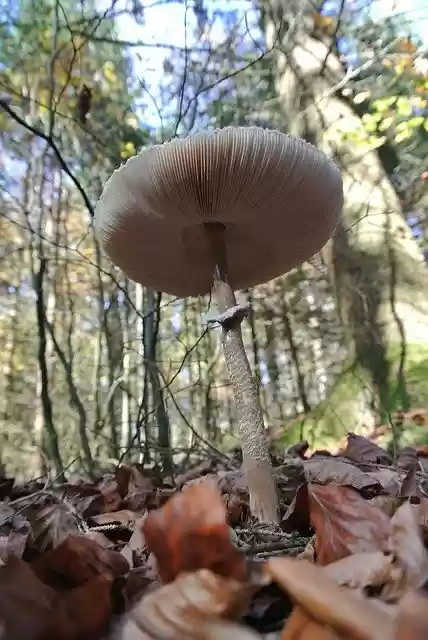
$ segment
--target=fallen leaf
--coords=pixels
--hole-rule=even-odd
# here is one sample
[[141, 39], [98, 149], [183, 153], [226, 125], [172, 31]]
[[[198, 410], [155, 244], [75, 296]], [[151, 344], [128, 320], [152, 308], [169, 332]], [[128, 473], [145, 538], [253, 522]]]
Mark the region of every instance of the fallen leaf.
[[51, 488], [50, 492], [59, 498], [60, 501], [64, 502], [74, 509], [75, 513], [80, 516], [86, 518], [96, 514], [104, 508], [104, 497], [95, 485], [90, 483], [82, 483], [78, 485], [66, 484]]
[[8, 535], [0, 535], [0, 563], [5, 562], [10, 555], [13, 555], [21, 558], [24, 552], [29, 534], [29, 529], [20, 531], [16, 531], [12, 530]]
[[281, 635], [281, 640], [353, 640], [349, 636], [345, 639], [343, 635], [338, 635], [330, 628], [317, 622], [309, 617], [300, 607], [295, 607], [290, 615], [287, 619], [284, 629]]
[[[203, 640], [225, 640], [229, 639], [238, 640], [262, 640], [262, 636], [238, 623], [220, 619], [210, 619], [203, 625]], [[139, 628], [131, 618], [126, 624], [123, 629], [120, 636], [120, 640], [153, 640], [153, 638]], [[182, 640], [182, 636], [165, 636], [165, 640]], [[201, 640], [202, 636], [200, 634], [196, 635], [188, 636], [188, 640], [196, 639]], [[163, 636], [159, 636], [159, 640], [162, 640]]]
[[413, 469], [418, 470], [420, 467], [417, 451], [415, 447], [408, 446], [402, 449], [399, 453], [396, 461], [397, 467], [408, 470], [412, 470]]
[[405, 594], [399, 605], [398, 610], [395, 635], [393, 640], [425, 640], [428, 636], [428, 599], [426, 593], [422, 590], [417, 590]]
[[191, 485], [185, 492], [176, 494], [162, 508], [149, 513], [143, 524], [143, 532], [148, 546], [156, 556], [160, 575], [164, 582], [170, 582], [181, 573], [206, 568], [219, 575], [244, 581], [247, 577], [245, 559], [231, 542], [226, 517], [225, 506], [215, 486], [209, 483]]
[[321, 456], [312, 458], [303, 462], [304, 471], [308, 482], [324, 485], [334, 484], [338, 486], [350, 487], [358, 491], [363, 492], [369, 497], [379, 494], [384, 489], [379, 479], [373, 477], [368, 473], [362, 471], [357, 467], [350, 463], [338, 460], [333, 457], [327, 457]]
[[172, 582], [151, 593], [144, 597], [131, 613], [130, 617], [135, 625], [150, 637], [160, 640], [199, 640], [206, 637], [205, 633], [206, 627], [214, 618], [237, 618], [243, 613], [248, 605], [249, 599], [257, 587], [230, 579], [223, 578], [206, 569], [202, 569], [191, 573], [183, 573]]
[[391, 522], [387, 515], [380, 509], [372, 505], [361, 497], [357, 492], [345, 487], [309, 485], [309, 499], [311, 520], [316, 532], [315, 548], [317, 563], [324, 565], [328, 564], [353, 553], [386, 550], [391, 531]]
[[21, 513], [17, 512], [11, 507], [4, 503], [0, 503], [0, 561], [5, 562], [11, 553], [18, 557], [22, 557], [31, 531], [31, 527], [29, 522]]
[[381, 628], [385, 638], [393, 638], [394, 616], [392, 611], [382, 609], [376, 606], [367, 599], [362, 598], [346, 588], [339, 586], [324, 573], [323, 569], [303, 560], [284, 558], [270, 559], [266, 566], [266, 571], [304, 612], [309, 617], [323, 626], [329, 627], [336, 633], [350, 639], [367, 640], [379, 640], [379, 631]]
[[216, 467], [216, 462], [211, 459], [202, 462], [195, 467], [192, 468], [177, 477], [175, 483], [178, 490], [185, 484], [190, 481], [214, 472]]
[[56, 597], [55, 591], [40, 581], [36, 576], [29, 565], [17, 557], [10, 556], [5, 564], [0, 567], [0, 619], [5, 630], [5, 637], [9, 640], [39, 640], [45, 637], [52, 624], [53, 603]]
[[417, 498], [423, 495], [421, 492], [419, 485], [416, 467], [411, 467], [407, 472], [406, 476], [403, 478], [400, 491], [400, 498]]
[[398, 583], [402, 578], [402, 570], [396, 566], [395, 559], [392, 554], [386, 554], [379, 551], [364, 553], [357, 553], [343, 558], [338, 561], [323, 567], [324, 573], [338, 584], [360, 591], [369, 595], [373, 592], [380, 597], [382, 596], [382, 590], [385, 584]]
[[309, 512], [309, 503], [308, 484], [304, 482], [297, 490], [292, 502], [287, 508], [285, 513], [281, 521], [281, 527], [284, 532], [292, 532], [296, 531], [302, 533], [306, 533], [310, 530], [311, 524]]
[[411, 505], [415, 513], [417, 522], [421, 528], [423, 534], [428, 540], [428, 498], [424, 497], [421, 497], [418, 505]]
[[382, 448], [373, 442], [359, 435], [350, 432], [347, 437], [347, 445], [343, 453], [344, 456], [358, 463], [365, 462], [369, 463], [389, 465], [393, 463], [391, 456]]
[[115, 475], [110, 474], [105, 476], [98, 484], [97, 487], [103, 498], [103, 504], [101, 509], [100, 507], [100, 512], [107, 512], [119, 510], [124, 496], [120, 493], [124, 493], [123, 488], [119, 485]]
[[89, 530], [84, 536], [89, 538], [95, 542], [104, 549], [114, 549], [115, 545], [106, 535], [99, 531], [93, 530]]
[[93, 577], [101, 574], [115, 577], [126, 574], [129, 570], [129, 566], [126, 560], [120, 553], [103, 549], [95, 542], [88, 537], [75, 535], [69, 537], [60, 545], [53, 550], [45, 553], [32, 562], [32, 567], [37, 576], [44, 582], [52, 586], [61, 588], [80, 585], [90, 581]]
[[129, 609], [129, 605], [133, 605], [144, 595], [150, 590], [157, 589], [163, 585], [159, 580], [156, 563], [153, 562], [154, 556], [152, 554], [144, 565], [131, 569], [123, 588], [122, 593], [126, 600], [126, 608]]
[[98, 637], [107, 630], [112, 612], [112, 579], [110, 575], [101, 574], [92, 577], [88, 582], [67, 592], [62, 594], [57, 603], [58, 617], [63, 633], [63, 637], [72, 640], [79, 638]]
[[132, 567], [136, 566], [135, 560], [136, 558], [136, 553], [140, 552], [146, 549], [146, 544], [145, 539], [143, 533], [143, 525], [147, 517], [147, 513], [138, 519], [135, 524], [133, 532], [128, 542], [121, 551], [121, 553], [126, 559], [130, 565]]
[[388, 545], [389, 550], [395, 558], [397, 564], [403, 569], [403, 583], [402, 592], [415, 588], [419, 585], [422, 579], [428, 575], [428, 556], [422, 541], [418, 524], [415, 517], [414, 512], [410, 504], [407, 502], [400, 506], [397, 510], [391, 521], [392, 531]]
[[307, 544], [303, 551], [296, 557], [300, 559], [306, 560], [312, 563], [312, 564], [315, 563], [316, 558], [315, 557], [315, 552], [314, 545], [315, 541], [313, 537]]
[[30, 522], [31, 528], [32, 545], [39, 551], [44, 551], [50, 548], [54, 548], [64, 540], [69, 535], [80, 531], [77, 517], [72, 508], [64, 502], [57, 502], [53, 504], [48, 504], [41, 506], [36, 506], [30, 505], [22, 511]]
[[380, 484], [382, 488], [382, 493], [392, 496], [400, 496], [403, 479], [406, 477], [406, 473], [403, 469], [399, 471], [391, 468], [384, 467], [367, 472], [367, 475]]
[[397, 509], [402, 503], [402, 499], [392, 496], [383, 495], [379, 495], [374, 497], [369, 500], [370, 504], [384, 511], [387, 516], [392, 517]]
[[155, 488], [151, 477], [145, 470], [143, 466], [138, 464], [135, 464], [130, 467], [128, 467], [129, 475], [125, 504], [133, 511], [140, 512], [147, 508], [149, 504], [149, 500], [155, 492]]
[[306, 440], [290, 446], [287, 450], [287, 454], [293, 457], [302, 458], [300, 459], [305, 459], [305, 455], [309, 448], [309, 444]]

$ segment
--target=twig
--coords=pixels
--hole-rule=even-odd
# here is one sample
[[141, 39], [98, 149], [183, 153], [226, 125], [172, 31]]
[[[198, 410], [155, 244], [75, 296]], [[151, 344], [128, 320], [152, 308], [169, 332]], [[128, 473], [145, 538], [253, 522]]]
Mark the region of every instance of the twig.
[[54, 153], [61, 167], [75, 185], [81, 195], [87, 209], [92, 219], [94, 216], [94, 209], [85, 191], [79, 181], [74, 175], [68, 166], [56, 144], [51, 136], [35, 128], [18, 115], [14, 110], [10, 108], [6, 100], [0, 98], [0, 107], [5, 111], [19, 124], [39, 138], [45, 140]]

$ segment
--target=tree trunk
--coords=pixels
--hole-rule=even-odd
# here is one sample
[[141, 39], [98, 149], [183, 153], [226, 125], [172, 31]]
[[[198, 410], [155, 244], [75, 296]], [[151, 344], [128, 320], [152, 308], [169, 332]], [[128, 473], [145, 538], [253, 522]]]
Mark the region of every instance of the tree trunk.
[[[317, 33], [313, 25], [312, 14], [301, 15], [302, 2], [292, 1], [286, 4], [286, 14], [279, 3], [271, 3], [262, 10], [267, 43], [273, 50], [277, 88], [288, 132], [301, 136], [325, 151], [340, 166], [344, 183], [345, 201], [344, 215], [338, 232], [326, 251], [339, 309], [347, 335], [349, 347], [349, 362], [356, 362], [361, 380], [360, 389], [376, 414], [384, 418], [391, 410], [403, 408], [408, 401], [403, 372], [412, 347], [417, 352], [426, 338], [428, 327], [428, 273], [421, 253], [403, 217], [399, 200], [383, 168], [380, 155], [367, 144], [357, 144], [346, 134], [360, 130], [368, 142], [361, 119], [342, 92], [345, 83], [345, 70], [336, 53], [336, 48], [331, 36]], [[354, 430], [355, 424], [344, 424], [345, 429]]]

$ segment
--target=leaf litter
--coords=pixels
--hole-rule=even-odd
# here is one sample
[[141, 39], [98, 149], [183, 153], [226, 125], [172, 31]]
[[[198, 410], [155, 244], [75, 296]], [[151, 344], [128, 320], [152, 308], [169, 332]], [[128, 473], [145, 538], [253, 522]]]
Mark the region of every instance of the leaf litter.
[[275, 475], [280, 495], [281, 525], [268, 527], [253, 520], [248, 509], [248, 490], [241, 468], [206, 459], [173, 478], [163, 479], [159, 471], [139, 464], [124, 465], [93, 483], [81, 480], [62, 484], [33, 482], [20, 487], [10, 479], [3, 479], [0, 506], [0, 639], [5, 640], [204, 640], [211, 639], [320, 640], [419, 640], [428, 636], [428, 474], [424, 465], [426, 450], [407, 447], [393, 459], [383, 448], [360, 436], [349, 434], [347, 444], [338, 455], [318, 451], [309, 456], [307, 442], [285, 451], [275, 451]]

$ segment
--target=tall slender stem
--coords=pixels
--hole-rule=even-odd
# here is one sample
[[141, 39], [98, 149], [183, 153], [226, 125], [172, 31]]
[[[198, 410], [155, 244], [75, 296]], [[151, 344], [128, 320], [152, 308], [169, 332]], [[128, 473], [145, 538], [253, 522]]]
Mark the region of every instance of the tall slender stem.
[[[250, 508], [253, 515], [263, 522], [278, 522], [278, 498], [270, 460], [268, 446], [256, 380], [253, 376], [245, 350], [239, 319], [222, 325], [222, 343], [228, 374], [232, 384], [243, 457], [243, 464], [250, 495]], [[237, 305], [235, 295], [228, 281], [227, 272], [227, 257], [224, 237], [225, 227], [220, 224], [205, 224], [210, 241], [215, 265], [214, 269], [212, 293], [220, 312], [220, 314]]]

